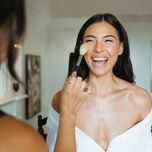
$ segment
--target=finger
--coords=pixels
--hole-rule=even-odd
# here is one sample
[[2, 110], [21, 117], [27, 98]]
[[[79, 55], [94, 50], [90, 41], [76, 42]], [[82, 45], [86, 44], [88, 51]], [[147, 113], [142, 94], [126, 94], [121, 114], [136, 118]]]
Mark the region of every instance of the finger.
[[81, 88], [82, 78], [81, 77], [77, 77], [74, 85], [74, 88], [79, 89]]
[[68, 86], [68, 88], [73, 88], [74, 84], [74, 82], [69, 79], [70, 80], [66, 80], [63, 87], [65, 90]]
[[77, 72], [75, 71], [73, 71], [71, 75], [71, 77], [76, 77], [77, 76]]
[[65, 80], [68, 81], [73, 77], [76, 77], [77, 75], [76, 71], [73, 71], [71, 75]]
[[72, 85], [74, 86], [76, 82], [76, 80], [77, 78], [73, 76], [69, 79], [69, 80]]
[[72, 82], [71, 81], [67, 81], [64, 86], [67, 87], [68, 86], [72, 86], [73, 87], [74, 86]]
[[76, 79], [76, 75], [78, 74], [74, 71], [67, 79], [64, 84], [66, 86], [70, 84], [72, 84], [74, 86]]
[[82, 91], [84, 91], [87, 87], [87, 83], [84, 81], [82, 81], [81, 86]]

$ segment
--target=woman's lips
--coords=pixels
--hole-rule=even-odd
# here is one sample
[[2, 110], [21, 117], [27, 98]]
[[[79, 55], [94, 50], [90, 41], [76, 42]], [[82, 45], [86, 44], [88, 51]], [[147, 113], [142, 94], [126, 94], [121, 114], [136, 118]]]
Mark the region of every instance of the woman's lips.
[[95, 57], [93, 58], [92, 58], [94, 62], [98, 62], [107, 61], [109, 59], [106, 57]]
[[105, 64], [109, 59], [106, 57], [93, 57], [92, 59], [94, 67], [95, 66], [101, 66], [105, 65]]

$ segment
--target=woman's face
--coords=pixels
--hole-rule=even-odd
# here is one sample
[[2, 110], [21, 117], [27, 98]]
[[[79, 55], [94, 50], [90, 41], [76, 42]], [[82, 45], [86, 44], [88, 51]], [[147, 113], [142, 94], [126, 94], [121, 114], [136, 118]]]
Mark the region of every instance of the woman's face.
[[119, 39], [118, 34], [116, 30], [113, 26], [108, 23], [103, 21], [104, 22], [95, 23], [91, 25], [86, 29], [83, 39], [83, 43], [87, 43], [89, 48], [88, 52], [84, 56], [90, 70], [93, 74], [100, 76], [100, 75], [104, 75], [108, 72], [112, 72], [112, 70], [117, 60], [119, 54], [120, 56], [123, 52], [123, 42], [120, 42]]

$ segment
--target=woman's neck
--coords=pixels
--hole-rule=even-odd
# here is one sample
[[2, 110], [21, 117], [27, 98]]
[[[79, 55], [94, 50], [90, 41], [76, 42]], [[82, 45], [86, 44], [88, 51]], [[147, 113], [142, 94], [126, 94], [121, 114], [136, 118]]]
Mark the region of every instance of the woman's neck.
[[119, 77], [118, 79], [113, 73], [111, 74], [100, 76], [96, 76], [92, 74], [90, 74], [87, 81], [88, 81], [88, 83], [92, 88], [94, 92], [100, 95], [102, 95], [113, 91], [116, 90], [117, 86], [118, 88], [118, 81]]

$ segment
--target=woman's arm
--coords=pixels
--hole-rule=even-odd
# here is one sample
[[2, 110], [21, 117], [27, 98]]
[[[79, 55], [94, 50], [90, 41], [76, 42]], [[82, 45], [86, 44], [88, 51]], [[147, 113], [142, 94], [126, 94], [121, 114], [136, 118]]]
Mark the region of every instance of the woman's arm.
[[86, 87], [86, 83], [82, 81], [82, 78], [78, 77], [76, 77], [76, 72], [74, 72], [66, 81], [63, 87], [63, 88], [56, 96], [53, 100], [53, 103], [58, 103], [56, 107], [56, 108], [60, 114], [60, 117], [58, 130], [56, 142], [54, 150], [54, 152], [76, 152], [76, 146], [75, 131], [75, 127], [77, 112], [79, 108], [85, 99], [90, 93], [90, 89], [86, 89], [88, 90], [84, 92], [82, 88], [84, 88]]
[[36, 130], [29, 125], [24, 122], [13, 117], [8, 115], [0, 117], [0, 137], [1, 135], [0, 142], [0, 151], [3, 152], [48, 152], [48, 148], [45, 142], [42, 137], [38, 134]]
[[64, 115], [60, 117], [58, 132], [57, 138], [55, 146], [54, 152], [76, 152], [76, 148], [75, 133], [75, 122], [76, 118], [73, 117], [69, 115], [70, 116], [66, 115]]

